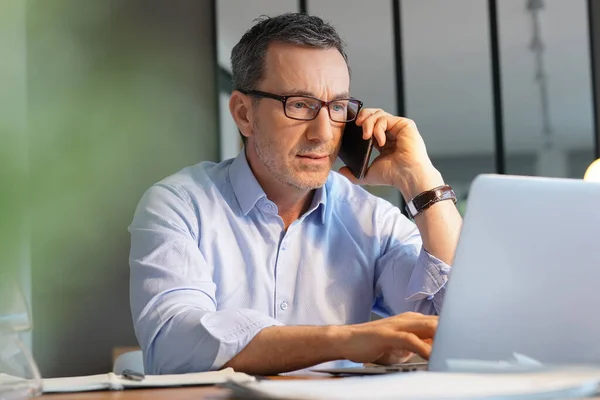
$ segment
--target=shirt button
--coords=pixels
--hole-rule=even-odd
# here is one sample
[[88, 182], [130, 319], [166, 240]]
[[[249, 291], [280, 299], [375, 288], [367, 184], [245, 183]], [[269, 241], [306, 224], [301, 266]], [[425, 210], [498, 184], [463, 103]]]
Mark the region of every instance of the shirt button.
[[427, 300], [431, 301], [431, 299], [432, 301], [434, 297], [435, 296], [431, 295], [427, 297]]
[[285, 243], [282, 243], [281, 248], [281, 250], [285, 251], [287, 247]]
[[285, 310], [284, 311], [288, 308], [288, 305], [285, 301], [281, 303], [280, 306], [281, 310]]

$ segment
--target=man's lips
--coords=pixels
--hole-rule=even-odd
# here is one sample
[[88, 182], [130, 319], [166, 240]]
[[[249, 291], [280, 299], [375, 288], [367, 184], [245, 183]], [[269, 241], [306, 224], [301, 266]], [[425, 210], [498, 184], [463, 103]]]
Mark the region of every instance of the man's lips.
[[329, 154], [325, 154], [321, 155], [321, 154], [310, 153], [308, 154], [298, 154], [298, 158], [299, 157], [318, 160], [319, 159], [328, 158], [329, 156]]

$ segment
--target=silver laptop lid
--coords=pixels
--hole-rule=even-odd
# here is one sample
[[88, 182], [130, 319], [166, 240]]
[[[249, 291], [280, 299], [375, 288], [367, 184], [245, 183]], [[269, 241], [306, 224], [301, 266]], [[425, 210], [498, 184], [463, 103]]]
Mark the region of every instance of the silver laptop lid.
[[547, 363], [600, 363], [600, 184], [568, 179], [481, 175], [472, 184], [462, 230], [428, 369], [441, 372], [448, 369], [448, 360], [514, 360], [514, 352]]

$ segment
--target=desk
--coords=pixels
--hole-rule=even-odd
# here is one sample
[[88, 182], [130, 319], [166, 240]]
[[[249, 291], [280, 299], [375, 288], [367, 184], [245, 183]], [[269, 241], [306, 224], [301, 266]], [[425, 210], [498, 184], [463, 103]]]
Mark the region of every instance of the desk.
[[144, 389], [135, 389], [120, 391], [103, 391], [72, 393], [46, 394], [37, 398], [41, 400], [142, 400], [162, 400], [166, 399], [179, 400], [223, 400], [228, 399], [228, 390], [215, 387], [188, 387], [184, 388], [166, 388]]
[[[37, 398], [40, 400], [143, 400], [162, 400], [166, 399], [181, 400], [225, 400], [230, 399], [228, 390], [212, 386], [207, 386], [203, 387], [162, 388], [146, 389], [134, 389], [119, 391], [102, 391], [71, 393], [45, 394]], [[267, 378], [277, 380], [306, 379], [336, 379], [332, 377], [298, 376], [276, 376]]]
[[[36, 399], [42, 400], [162, 400], [166, 399], [181, 400], [231, 400], [228, 390], [212, 386], [204, 387], [163, 388], [147, 389], [138, 389], [119, 391], [103, 391], [74, 393], [54, 394], [46, 394]], [[267, 379], [281, 380], [300, 379], [341, 379], [333, 377], [300, 377], [275, 376]], [[600, 397], [581, 399], [584, 400], [600, 400]]]

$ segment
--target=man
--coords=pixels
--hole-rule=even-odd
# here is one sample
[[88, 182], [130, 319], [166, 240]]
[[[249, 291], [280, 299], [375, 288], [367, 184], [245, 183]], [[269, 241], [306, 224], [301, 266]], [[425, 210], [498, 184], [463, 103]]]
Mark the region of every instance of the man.
[[[217, 164], [205, 162], [185, 169], [151, 187], [141, 199], [131, 226], [131, 302], [136, 334], [143, 349], [146, 372], [156, 374], [212, 370], [228, 367], [244, 372], [264, 375], [297, 370], [338, 359], [356, 362], [397, 363], [413, 352], [428, 358], [437, 321], [439, 311], [462, 220], [452, 201], [431, 190], [445, 184], [430, 160], [414, 122], [371, 107], [359, 111], [359, 103], [349, 96], [350, 76], [342, 42], [334, 29], [315, 16], [287, 14], [261, 20], [243, 36], [232, 52], [234, 89], [229, 108], [246, 145], [237, 157]], [[408, 202], [422, 193], [435, 201], [416, 207], [415, 225], [389, 203], [366, 192], [344, 167], [340, 174], [329, 171], [337, 155], [344, 125], [355, 119], [366, 139], [374, 135], [381, 152], [360, 184], [395, 186]], [[369, 322], [372, 310], [387, 318]]]

